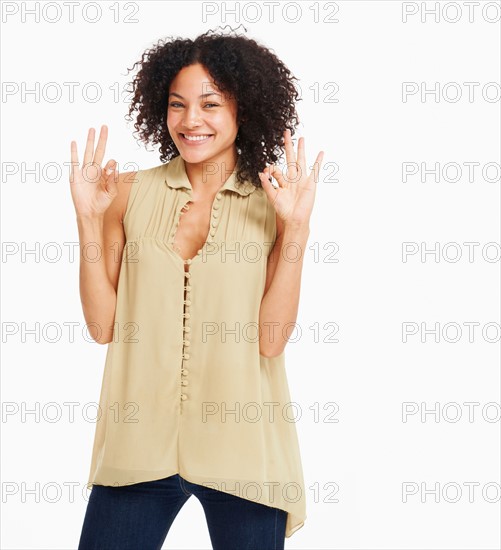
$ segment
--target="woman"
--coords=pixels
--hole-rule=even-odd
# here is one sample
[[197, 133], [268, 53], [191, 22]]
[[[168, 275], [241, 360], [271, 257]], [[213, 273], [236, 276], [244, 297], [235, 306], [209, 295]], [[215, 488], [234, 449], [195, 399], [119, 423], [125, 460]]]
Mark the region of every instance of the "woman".
[[[128, 113], [139, 111], [135, 127], [144, 142], [159, 143], [162, 165], [119, 175], [114, 159], [102, 166], [108, 130], [103, 125], [95, 152], [93, 128], [89, 132], [81, 169], [75, 142], [71, 143], [71, 192], [76, 211], [81, 249], [80, 288], [84, 316], [95, 341], [108, 345], [88, 487], [92, 486], [80, 540], [79, 549], [160, 549], [176, 514], [191, 495], [197, 496], [203, 507], [214, 549], [284, 549], [284, 540], [302, 526], [306, 517], [302, 468], [284, 364], [284, 349], [297, 317], [301, 272], [322, 152], [317, 157], [314, 172], [307, 174], [303, 139], [299, 140], [296, 159], [290, 131], [297, 122], [294, 104], [297, 94], [289, 71], [272, 52], [247, 37], [208, 33], [193, 40], [178, 39], [159, 43], [141, 57], [141, 68], [133, 82], [134, 97]], [[281, 146], [286, 146], [287, 175], [275, 166]]]

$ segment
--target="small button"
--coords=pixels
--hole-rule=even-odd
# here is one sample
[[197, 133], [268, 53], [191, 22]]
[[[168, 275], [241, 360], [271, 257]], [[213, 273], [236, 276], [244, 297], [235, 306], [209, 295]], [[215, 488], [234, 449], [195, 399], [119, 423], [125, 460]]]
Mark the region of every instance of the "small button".
[[184, 301], [185, 304], [189, 306], [189, 304], [190, 306], [192, 302], [189, 300]]
[[191, 264], [192, 262], [192, 260], [191, 259], [187, 259], [186, 261], [185, 259], [185, 264]]
[[191, 330], [192, 329], [188, 326], [186, 326], [184, 327], [183, 328], [185, 332], [190, 332]]
[[191, 276], [191, 274], [187, 272], [185, 273], [185, 277], [189, 279]]
[[186, 386], [188, 385], [188, 381], [186, 380], [182, 380], [181, 383], [181, 385]]
[[189, 313], [185, 313], [184, 316], [184, 318], [190, 318], [190, 314]]
[[203, 254], [202, 253], [202, 249], [201, 249], [197, 251], [197, 255]]
[[188, 369], [184, 368], [181, 371], [182, 374], [186, 376], [187, 374], [188, 376], [188, 371], [189, 373]]
[[190, 345], [190, 341], [188, 340], [184, 340], [183, 342], [184, 346], [189, 347]]
[[213, 229], [210, 231], [210, 235], [213, 236], [215, 235], [215, 229]]
[[214, 212], [213, 215], [214, 218], [218, 218], [218, 213], [216, 212]]
[[188, 285], [189, 286], [185, 286], [184, 289], [188, 291], [188, 292], [192, 290], [191, 289], [192, 287]]
[[181, 398], [182, 400], [186, 400], [187, 399], [187, 395], [185, 394], [181, 394]]
[[216, 198], [218, 200], [220, 200], [222, 197], [222, 193], [218, 192], [220, 193], [217, 193]]
[[190, 358], [190, 355], [188, 354], [183, 354], [183, 358], [188, 359]]
[[217, 227], [217, 221], [213, 221], [211, 224], [211, 225], [213, 228]]
[[214, 211], [215, 210], [219, 209], [219, 204], [217, 203], [215, 203], [213, 207]]

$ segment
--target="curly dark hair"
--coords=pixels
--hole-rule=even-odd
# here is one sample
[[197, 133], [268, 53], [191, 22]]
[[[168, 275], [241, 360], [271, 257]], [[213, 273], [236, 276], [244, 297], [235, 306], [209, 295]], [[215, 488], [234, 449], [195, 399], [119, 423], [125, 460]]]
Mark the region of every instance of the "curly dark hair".
[[133, 64], [132, 71], [139, 63], [142, 67], [131, 83], [133, 98], [126, 120], [130, 120], [133, 112], [138, 111], [137, 120], [134, 127], [139, 135], [139, 142], [160, 144], [160, 161], [165, 162], [180, 154], [169, 133], [166, 121], [168, 105], [168, 95], [171, 83], [182, 68], [198, 63], [203, 65], [221, 91], [236, 99], [238, 132], [235, 143], [239, 154], [239, 166], [236, 176], [240, 183], [246, 180], [260, 188], [258, 172], [264, 170], [266, 164], [275, 164], [282, 154], [284, 129], [289, 129], [292, 135], [299, 122], [294, 103], [301, 98], [292, 80], [298, 80], [271, 50], [244, 36], [216, 33], [210, 30], [193, 40], [178, 38], [160, 39], [156, 45], [142, 54], [141, 60]]

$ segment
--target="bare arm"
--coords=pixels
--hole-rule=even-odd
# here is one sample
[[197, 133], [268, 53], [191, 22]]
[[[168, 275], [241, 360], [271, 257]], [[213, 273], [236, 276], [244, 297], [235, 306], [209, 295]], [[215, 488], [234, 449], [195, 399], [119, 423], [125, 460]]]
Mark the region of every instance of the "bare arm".
[[304, 254], [309, 234], [309, 227], [305, 226], [298, 227], [285, 225], [277, 215], [277, 238], [273, 248], [268, 258], [266, 283], [259, 316], [259, 323], [261, 332], [260, 343], [260, 354], [266, 357], [271, 357], [279, 355], [283, 352], [294, 327], [297, 317], [300, 295], [301, 278]]
[[[314, 164], [314, 169], [308, 176], [306, 168], [304, 137], [299, 139], [297, 156], [294, 152], [290, 129], [285, 129], [284, 134], [284, 141], [287, 163], [286, 176], [273, 164], [258, 173], [267, 196], [276, 211], [277, 237], [274, 247], [268, 258], [266, 285], [260, 309], [260, 352], [262, 356], [271, 357], [279, 355], [283, 352], [293, 330], [297, 318], [303, 262], [306, 246], [309, 235], [309, 222], [314, 202], [318, 173], [324, 153], [320, 151]], [[272, 176], [276, 179], [279, 187], [272, 187]]]
[[80, 245], [80, 294], [84, 317], [91, 337], [97, 342], [103, 344], [109, 343], [113, 337], [113, 327], [115, 316], [118, 282], [124, 246], [126, 239], [123, 227], [123, 217], [127, 203], [131, 183], [135, 173], [124, 173], [119, 176], [117, 197], [103, 214], [90, 216], [77, 216]]
[[116, 297], [122, 254], [126, 238], [123, 229], [123, 217], [126, 207], [131, 184], [136, 173], [124, 173], [119, 176], [115, 160], [111, 160], [102, 168], [108, 132], [107, 126], [103, 125], [95, 152], [94, 148], [95, 128], [89, 130], [82, 166], [79, 165], [76, 141], [71, 143], [71, 160], [70, 189], [76, 213], [80, 246], [80, 293], [84, 316], [91, 336], [98, 343], [107, 343], [112, 340], [116, 303]]

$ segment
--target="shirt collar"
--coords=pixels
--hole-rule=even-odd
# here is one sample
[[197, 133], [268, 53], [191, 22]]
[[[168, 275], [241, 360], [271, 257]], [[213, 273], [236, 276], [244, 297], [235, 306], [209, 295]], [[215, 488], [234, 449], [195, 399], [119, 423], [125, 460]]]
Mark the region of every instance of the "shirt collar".
[[[165, 174], [165, 182], [169, 187], [174, 189], [185, 188], [192, 192], [192, 186], [186, 173], [184, 159], [179, 155], [170, 160], [167, 164]], [[246, 196], [253, 192], [256, 188], [251, 182], [247, 181], [242, 184], [238, 183], [236, 176], [238, 160], [234, 170], [218, 191], [229, 190], [235, 192], [243, 196]]]

